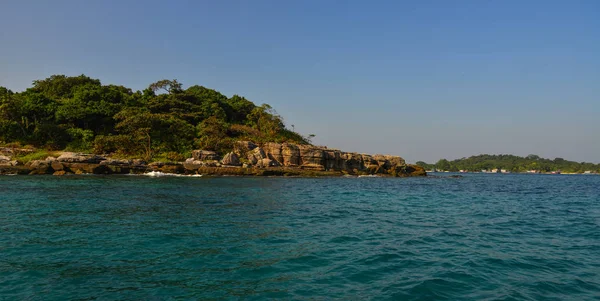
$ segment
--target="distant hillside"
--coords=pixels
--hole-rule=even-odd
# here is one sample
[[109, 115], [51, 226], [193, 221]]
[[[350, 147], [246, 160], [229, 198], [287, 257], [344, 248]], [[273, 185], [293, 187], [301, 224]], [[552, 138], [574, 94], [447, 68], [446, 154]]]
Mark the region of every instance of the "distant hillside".
[[282, 119], [267, 103], [259, 106], [241, 96], [227, 97], [217, 91], [197, 85], [184, 89], [177, 80], [162, 80], [151, 84], [144, 91], [134, 91], [123, 86], [101, 84], [100, 80], [85, 76], [69, 77], [62, 75], [54, 75], [46, 79], [34, 81], [32, 87], [21, 93], [15, 93], [4, 87], [0, 87], [0, 144], [31, 145], [51, 150], [63, 150], [99, 153], [110, 153], [127, 157], [150, 158], [163, 157], [173, 160], [187, 158], [192, 149], [198, 148], [223, 152], [230, 150], [235, 140], [251, 140], [257, 142], [290, 142], [309, 145], [309, 137], [305, 137], [286, 128]]
[[443, 159], [434, 164], [429, 164], [422, 161], [417, 162], [416, 164], [428, 170], [434, 169], [446, 171], [457, 171], [461, 170], [472, 171], [477, 171], [497, 169], [503, 169], [513, 172], [524, 172], [534, 170], [542, 172], [546, 172], [559, 171], [573, 173], [582, 173], [587, 171], [600, 172], [600, 164], [569, 161], [562, 158], [549, 159], [541, 158], [536, 155], [530, 155], [526, 157], [521, 157], [513, 155], [491, 155], [483, 154], [481, 155], [473, 156], [450, 161]]

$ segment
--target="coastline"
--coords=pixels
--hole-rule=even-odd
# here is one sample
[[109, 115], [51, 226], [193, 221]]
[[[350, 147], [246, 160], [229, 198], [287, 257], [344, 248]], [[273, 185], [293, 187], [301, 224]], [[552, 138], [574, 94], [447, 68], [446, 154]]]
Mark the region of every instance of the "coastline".
[[61, 176], [75, 174], [99, 174], [106, 175], [143, 174], [153, 172], [182, 175], [231, 176], [281, 176], [314, 177], [366, 176], [373, 175], [385, 177], [403, 177], [426, 176], [426, 171], [420, 166], [405, 163], [404, 159], [398, 156], [350, 153], [318, 146], [283, 143], [269, 143], [259, 146], [249, 141], [239, 141], [235, 143], [234, 150], [222, 156], [213, 151], [199, 150], [192, 151], [192, 157], [182, 162], [147, 162], [141, 159], [126, 159], [114, 158], [109, 155], [103, 155], [67, 152], [55, 152], [57, 157], [49, 156], [44, 159], [20, 162], [5, 149], [0, 161], [0, 174], [35, 175], [52, 175]]
[[366, 176], [371, 175], [383, 177], [403, 177], [426, 176], [425, 172], [418, 169], [418, 166], [407, 165], [407, 172], [402, 174], [398, 174], [394, 176], [387, 174], [356, 173], [337, 170], [319, 171], [300, 169], [302, 168], [276, 167], [266, 167], [262, 168], [252, 167], [225, 166], [217, 167], [203, 167], [196, 169], [186, 169], [183, 162], [156, 162], [145, 165], [117, 165], [86, 163], [65, 163], [55, 161], [51, 162], [37, 162], [34, 164], [10, 166], [6, 165], [0, 165], [0, 175], [49, 175], [62, 176], [87, 174], [104, 175], [126, 175], [130, 174], [139, 175], [154, 172], [165, 174], [182, 175], [223, 176], [254, 176], [263, 177], [267, 176], [298, 177], [330, 177], [357, 176]]

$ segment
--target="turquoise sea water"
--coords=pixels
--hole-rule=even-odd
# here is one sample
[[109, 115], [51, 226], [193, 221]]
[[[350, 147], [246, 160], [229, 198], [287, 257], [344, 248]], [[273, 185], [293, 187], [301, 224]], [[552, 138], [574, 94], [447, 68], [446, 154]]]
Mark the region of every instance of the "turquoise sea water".
[[471, 174], [459, 179], [449, 178], [207, 178], [123, 176], [0, 176], [0, 300], [81, 300], [256, 299], [331, 300], [600, 300], [600, 176], [536, 175], [495, 175]]

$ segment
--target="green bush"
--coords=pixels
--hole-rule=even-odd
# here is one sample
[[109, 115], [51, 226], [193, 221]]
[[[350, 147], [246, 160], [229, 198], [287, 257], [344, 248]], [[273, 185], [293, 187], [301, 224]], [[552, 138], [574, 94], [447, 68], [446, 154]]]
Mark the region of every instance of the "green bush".
[[142, 146], [130, 137], [125, 135], [110, 135], [106, 136], [100, 135], [96, 136], [93, 142], [93, 153], [100, 154], [117, 154], [123, 156], [136, 155], [144, 151]]
[[35, 160], [43, 160], [47, 158], [48, 157], [53, 155], [54, 154], [50, 152], [45, 150], [38, 150], [34, 152], [19, 154], [15, 156], [16, 160], [20, 162], [25, 163]]
[[64, 149], [68, 151], [81, 152], [90, 152], [93, 148], [94, 136], [94, 132], [90, 130], [86, 130], [79, 128], [70, 128], [66, 130], [72, 141], [67, 144], [67, 147]]

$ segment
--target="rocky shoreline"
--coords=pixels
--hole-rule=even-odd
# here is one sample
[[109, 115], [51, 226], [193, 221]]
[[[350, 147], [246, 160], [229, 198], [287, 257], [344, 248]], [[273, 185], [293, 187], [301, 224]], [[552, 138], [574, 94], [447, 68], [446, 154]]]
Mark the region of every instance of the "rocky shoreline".
[[407, 164], [400, 156], [380, 155], [373, 155], [345, 152], [324, 147], [286, 143], [266, 143], [260, 146], [250, 141], [239, 141], [235, 143], [233, 151], [221, 156], [215, 152], [204, 150], [196, 150], [192, 152], [192, 157], [183, 162], [156, 162], [148, 163], [140, 159], [118, 159], [105, 155], [86, 154], [69, 152], [63, 152], [57, 157], [49, 157], [42, 160], [32, 160], [24, 164], [14, 159], [14, 155], [8, 147], [0, 150], [0, 174], [40, 175], [45, 174], [61, 175], [78, 174], [141, 174], [152, 172], [193, 175], [283, 176], [314, 176], [373, 175], [401, 177], [426, 176], [425, 170], [419, 166]]

